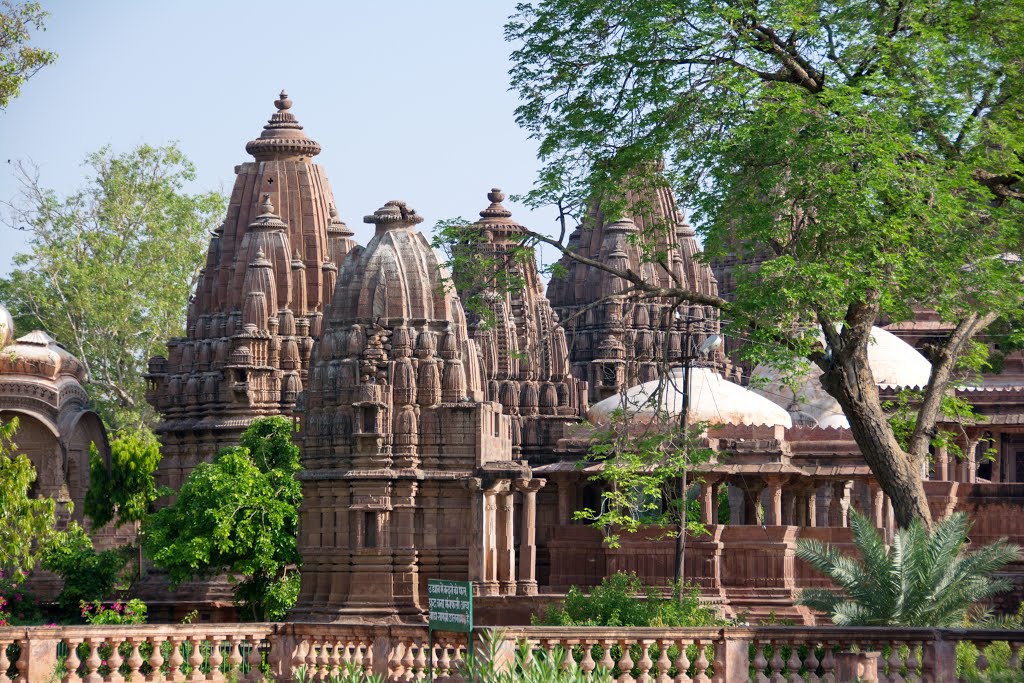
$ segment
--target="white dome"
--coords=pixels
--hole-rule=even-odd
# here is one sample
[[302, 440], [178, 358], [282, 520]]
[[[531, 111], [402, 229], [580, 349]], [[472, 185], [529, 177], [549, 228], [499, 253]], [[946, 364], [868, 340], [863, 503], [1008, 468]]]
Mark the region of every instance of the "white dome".
[[[792, 427], [792, 419], [784, 409], [759, 395], [725, 379], [709, 368], [692, 368], [691, 375], [689, 415], [691, 422], [705, 422], [716, 424], [780, 425]], [[632, 387], [624, 392], [605, 399], [592, 406], [588, 415], [591, 421], [599, 424], [606, 423], [613, 410], [622, 409], [634, 417], [653, 419], [659, 411], [677, 417], [682, 409], [683, 387], [683, 368], [675, 368], [663, 381], [655, 380]]]
[[0, 348], [7, 346], [12, 341], [14, 333], [14, 323], [13, 318], [8, 309], [0, 303]]
[[[809, 367], [799, 375], [786, 377], [784, 373], [768, 366], [757, 366], [751, 374], [752, 389], [788, 411], [798, 423], [822, 427], [849, 428], [849, 423], [837, 401], [823, 389], [818, 378], [820, 373], [817, 367]], [[895, 335], [878, 327], [873, 327], [871, 342], [868, 347], [869, 364], [878, 386], [887, 388], [904, 387], [924, 387], [929, 380], [932, 365], [917, 350]]]

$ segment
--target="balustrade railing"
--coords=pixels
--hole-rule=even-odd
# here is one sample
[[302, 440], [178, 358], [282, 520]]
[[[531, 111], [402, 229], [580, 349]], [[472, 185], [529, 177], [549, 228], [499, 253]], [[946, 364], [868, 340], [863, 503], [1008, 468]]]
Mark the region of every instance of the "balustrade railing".
[[[855, 681], [945, 683], [985, 681], [996, 659], [1002, 672], [997, 680], [1024, 680], [1020, 657], [1024, 631], [890, 628], [776, 627], [743, 627], [674, 629], [650, 628], [515, 627], [490, 635], [491, 648], [482, 646], [486, 634], [477, 633], [477, 657], [495, 656], [494, 667], [506, 671], [518, 661], [547, 660], [565, 669], [576, 668], [588, 680], [630, 683], [834, 682]], [[440, 683], [466, 682], [467, 643], [465, 635], [435, 633], [432, 643], [424, 626], [382, 626], [335, 624], [288, 623], [284, 624], [222, 624], [0, 628], [0, 683], [120, 683], [150, 681], [259, 681], [268, 677], [285, 682], [302, 666], [312, 683], [326, 683], [354, 669], [372, 672], [391, 682], [426, 681], [433, 661], [433, 678]], [[974, 645], [960, 654], [964, 670], [956, 671], [958, 642]]]

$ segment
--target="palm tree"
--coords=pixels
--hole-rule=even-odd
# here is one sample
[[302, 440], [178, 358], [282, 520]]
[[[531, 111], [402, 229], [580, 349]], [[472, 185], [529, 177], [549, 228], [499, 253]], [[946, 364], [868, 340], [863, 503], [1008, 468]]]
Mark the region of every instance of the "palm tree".
[[816, 540], [800, 540], [795, 554], [834, 582], [839, 590], [814, 588], [802, 590], [798, 603], [828, 614], [837, 626], [896, 625], [930, 627], [961, 627], [969, 610], [975, 605], [1011, 588], [1009, 580], [990, 576], [1009, 563], [1021, 559], [1021, 548], [1003, 540], [967, 553], [964, 547], [971, 524], [966, 514], [960, 512], [936, 524], [930, 532], [920, 521], [897, 531], [891, 547], [887, 548], [881, 535], [864, 516], [851, 511], [851, 527], [859, 558], [848, 556]]

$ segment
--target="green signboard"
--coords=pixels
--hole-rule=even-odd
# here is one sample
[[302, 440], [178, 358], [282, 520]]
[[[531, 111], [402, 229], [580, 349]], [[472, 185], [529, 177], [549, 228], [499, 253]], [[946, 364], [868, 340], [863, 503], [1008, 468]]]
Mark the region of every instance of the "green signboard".
[[472, 582], [455, 581], [428, 579], [429, 626], [430, 630], [471, 633], [473, 627]]

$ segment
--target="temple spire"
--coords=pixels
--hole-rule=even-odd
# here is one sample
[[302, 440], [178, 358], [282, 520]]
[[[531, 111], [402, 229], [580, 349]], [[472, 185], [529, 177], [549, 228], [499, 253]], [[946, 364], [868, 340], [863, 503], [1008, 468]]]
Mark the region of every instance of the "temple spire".
[[260, 161], [294, 158], [313, 157], [320, 153], [321, 147], [316, 141], [309, 138], [303, 131], [303, 127], [290, 111], [292, 100], [288, 98], [287, 92], [283, 90], [274, 104], [277, 110], [270, 118], [259, 138], [249, 141], [246, 146], [246, 151]]

